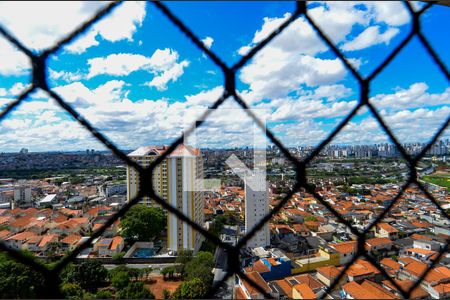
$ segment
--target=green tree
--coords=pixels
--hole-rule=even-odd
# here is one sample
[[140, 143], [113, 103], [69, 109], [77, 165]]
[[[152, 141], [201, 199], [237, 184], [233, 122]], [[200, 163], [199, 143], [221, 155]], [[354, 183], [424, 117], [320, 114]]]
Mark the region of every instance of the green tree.
[[66, 283], [68, 282], [61, 284], [60, 290], [62, 295], [65, 297], [63, 298], [72, 299], [79, 299], [83, 297], [84, 292], [83, 290], [78, 284], [74, 283]]
[[130, 282], [130, 276], [128, 272], [123, 271], [115, 274], [111, 281], [113, 287], [119, 290], [125, 288]]
[[124, 252], [119, 252], [121, 253], [117, 253], [112, 256], [112, 260], [113, 260], [117, 263], [121, 263], [123, 262], [123, 258], [125, 254]]
[[118, 292], [117, 296], [121, 299], [153, 299], [155, 298], [153, 294], [147, 289], [145, 288], [143, 283], [141, 282], [130, 282], [128, 286]]
[[32, 270], [30, 267], [14, 261], [9, 258], [4, 254], [0, 259], [0, 298], [38, 298], [43, 297], [47, 294], [49, 294], [46, 288], [42, 274]]
[[110, 291], [106, 290], [101, 290], [97, 292], [95, 296], [96, 299], [111, 299], [113, 298], [113, 294]]
[[91, 260], [86, 261], [76, 265], [69, 265], [67, 269], [62, 273], [62, 279], [66, 282], [79, 284], [82, 288], [86, 290], [91, 292], [95, 292], [97, 288], [105, 285], [108, 276], [108, 272], [99, 261]]
[[188, 262], [192, 260], [193, 256], [193, 252], [192, 250], [184, 249], [179, 251], [178, 250], [178, 255], [175, 262], [178, 264], [176, 268], [177, 268], [176, 272], [183, 275], [181, 276], [185, 276], [185, 266]]
[[173, 294], [172, 297], [174, 299], [199, 299], [204, 298], [207, 294], [208, 290], [208, 286], [203, 280], [199, 278], [195, 278], [195, 279], [188, 281], [182, 283]]
[[124, 272], [129, 272], [129, 268], [125, 265], [120, 265], [114, 268], [109, 270], [108, 273], [108, 278], [111, 280], [117, 273]]
[[214, 259], [213, 255], [209, 252], [204, 252], [200, 251], [192, 260], [186, 263], [184, 269], [187, 280], [192, 280], [196, 278], [200, 278], [209, 283], [213, 280], [212, 268], [214, 267]]
[[[176, 271], [175, 267], [171, 267], [173, 266], [169, 267], [166, 267], [161, 270], [161, 274], [163, 275], [163, 279], [165, 280], [168, 278], [169, 279], [173, 278], [174, 274]], [[167, 275], [167, 278], [166, 277]]]
[[138, 241], [151, 241], [160, 235], [161, 231], [165, 228], [166, 224], [166, 217], [162, 209], [154, 207], [148, 207], [144, 205], [135, 205], [129, 209], [121, 221], [122, 232], [122, 236], [125, 238]]
[[163, 296], [163, 299], [170, 299], [170, 292], [166, 289], [165, 288], [162, 292]]
[[84, 300], [91, 300], [95, 298], [95, 295], [89, 292], [85, 291], [84, 292], [82, 298]]

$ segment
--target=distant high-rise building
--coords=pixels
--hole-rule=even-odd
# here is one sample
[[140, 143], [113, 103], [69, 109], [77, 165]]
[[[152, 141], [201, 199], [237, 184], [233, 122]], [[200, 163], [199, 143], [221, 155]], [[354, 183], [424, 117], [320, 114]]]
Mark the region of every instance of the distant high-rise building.
[[[180, 145], [156, 167], [152, 183], [155, 191], [158, 195], [199, 225], [204, 224], [204, 198], [203, 193], [198, 185], [203, 176], [203, 164], [200, 150], [186, 145]], [[196, 252], [200, 246], [203, 238], [187, 224], [179, 220], [174, 214], [168, 214], [167, 233], [167, 249], [177, 251], [184, 249], [190, 249]], [[143, 146], [127, 155], [141, 166], [147, 167], [158, 157], [168, 150], [168, 146]], [[134, 168], [127, 167], [127, 196], [128, 202], [137, 195], [140, 180], [139, 175]], [[139, 202], [148, 206], [158, 205], [147, 197], [143, 197]]]
[[[268, 197], [268, 192], [265, 174], [260, 173], [255, 169], [254, 174], [245, 176], [245, 230], [247, 234], [256, 225], [268, 212], [268, 206], [269, 202]], [[251, 248], [256, 247], [264, 247], [270, 245], [270, 236], [268, 222], [266, 222], [263, 226], [248, 242], [246, 246]]]
[[28, 153], [28, 149], [27, 148], [23, 148], [18, 152], [21, 154], [27, 154]]
[[14, 188], [14, 197], [13, 208], [18, 207], [25, 208], [34, 206], [33, 205], [32, 196], [31, 192], [31, 188], [26, 186], [18, 186]]

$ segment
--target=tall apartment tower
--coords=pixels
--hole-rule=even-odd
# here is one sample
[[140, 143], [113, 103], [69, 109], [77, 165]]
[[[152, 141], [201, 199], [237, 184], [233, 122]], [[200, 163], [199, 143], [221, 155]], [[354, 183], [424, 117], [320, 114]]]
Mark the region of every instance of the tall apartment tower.
[[[199, 185], [200, 183], [199, 179], [203, 179], [203, 163], [200, 150], [186, 145], [180, 145], [167, 157], [163, 160], [155, 170], [152, 184], [157, 194], [199, 225], [204, 225], [204, 196]], [[184, 249], [190, 249], [197, 253], [203, 239], [202, 235], [193, 230], [188, 224], [181, 221], [174, 214], [168, 214], [167, 229], [167, 246], [168, 250], [177, 251]], [[149, 166], [151, 162], [168, 150], [168, 146], [143, 146], [132, 152], [128, 156], [139, 164], [144, 167]], [[139, 175], [134, 168], [127, 167], [127, 200], [129, 201], [137, 195], [139, 183]], [[139, 203], [149, 206], [159, 205], [148, 197], [143, 197]]]
[[32, 197], [31, 188], [27, 186], [18, 186], [14, 188], [14, 199], [13, 203], [12, 208], [20, 207], [21, 208], [25, 208], [32, 207], [33, 205], [33, 201]]
[[[265, 174], [255, 172], [255, 174], [245, 176], [245, 230], [247, 234], [269, 211], [268, 206], [269, 202], [268, 197], [268, 192]], [[246, 246], [251, 248], [256, 247], [264, 247], [270, 245], [270, 235], [268, 222], [248, 241]]]

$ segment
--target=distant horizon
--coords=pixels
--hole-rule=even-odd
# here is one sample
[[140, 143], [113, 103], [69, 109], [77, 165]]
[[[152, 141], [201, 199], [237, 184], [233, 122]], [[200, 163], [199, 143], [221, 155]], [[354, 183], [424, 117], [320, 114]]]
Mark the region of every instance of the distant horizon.
[[[22, 149], [28, 150], [27, 154], [36, 153], [82, 153], [86, 154], [87, 150], [88, 151], [94, 150], [95, 153], [112, 153], [112, 151], [108, 149], [102, 149], [102, 150], [93, 148], [76, 150], [42, 150], [32, 151], [28, 148], [24, 147], [16, 151], [1, 151], [0, 149], [0, 154], [19, 154]], [[390, 142], [384, 143], [362, 144], [337, 144], [331, 143], [326, 145], [325, 148], [330, 147], [355, 147], [359, 146], [361, 147], [370, 146], [374, 147], [375, 146], [388, 145], [396, 147], [394, 143]], [[255, 148], [246, 146], [244, 147], [224, 147], [220, 148], [208, 147], [198, 147], [199, 149], [204, 150], [209, 150], [213, 151], [222, 150], [252, 150]], [[418, 145], [425, 146], [429, 143], [423, 142], [416, 141], [418, 142], [409, 142], [401, 143], [401, 145]], [[284, 146], [288, 149], [309, 148], [313, 149], [317, 148], [317, 145], [313, 146]], [[125, 153], [131, 152], [142, 146], [139, 146], [133, 149], [118, 149]], [[446, 138], [447, 139], [438, 139], [435, 143], [435, 145], [442, 141], [445, 143], [449, 142], [450, 144], [450, 139]], [[141, 145], [143, 146], [156, 145], [156, 146], [161, 145], [170, 146], [170, 144], [158, 143], [153, 143], [155, 144]], [[273, 147], [278, 148], [275, 146], [268, 146], [264, 149], [268, 149]]]

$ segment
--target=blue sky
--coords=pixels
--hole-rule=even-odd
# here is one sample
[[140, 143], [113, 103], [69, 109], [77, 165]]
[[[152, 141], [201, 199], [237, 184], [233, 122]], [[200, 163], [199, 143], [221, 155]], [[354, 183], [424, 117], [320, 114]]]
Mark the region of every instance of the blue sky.
[[[126, 2], [49, 60], [49, 75], [52, 88], [121, 148], [130, 149], [149, 144], [168, 143], [181, 134], [185, 125], [190, 123], [221, 95], [223, 78], [219, 68], [196, 47], [153, 5], [140, 2]], [[355, 80], [303, 19], [299, 18], [237, 74], [238, 92], [284, 143], [290, 146], [305, 145], [314, 146], [323, 139], [356, 104], [360, 90]], [[372, 83], [370, 98], [402, 142], [427, 141], [450, 114], [450, 89], [447, 81], [415, 38]], [[311, 15], [363, 75], [369, 74], [409, 32], [412, 23], [402, 3], [394, 2], [327, 2], [308, 3]], [[176, 15], [226, 63], [231, 65], [279, 25], [294, 9], [293, 2], [166, 2], [167, 7]], [[0, 151], [17, 151], [24, 147], [31, 151], [101, 149], [101, 145], [41, 92], [37, 92], [0, 124]], [[93, 2], [68, 2], [56, 4], [0, 3], [0, 23], [26, 45], [37, 51], [51, 45], [96, 12], [105, 3]], [[252, 140], [264, 140], [263, 136], [253, 137], [252, 121], [229, 100], [220, 111], [214, 113], [207, 127], [196, 132], [198, 147], [252, 146]], [[24, 89], [29, 79], [29, 64], [24, 56], [0, 37], [0, 107], [4, 106]], [[423, 31], [445, 64], [450, 65], [449, 40], [443, 29], [449, 26], [450, 8], [434, 6], [422, 16]], [[366, 110], [362, 110], [334, 141], [340, 144], [371, 144], [389, 141]]]

